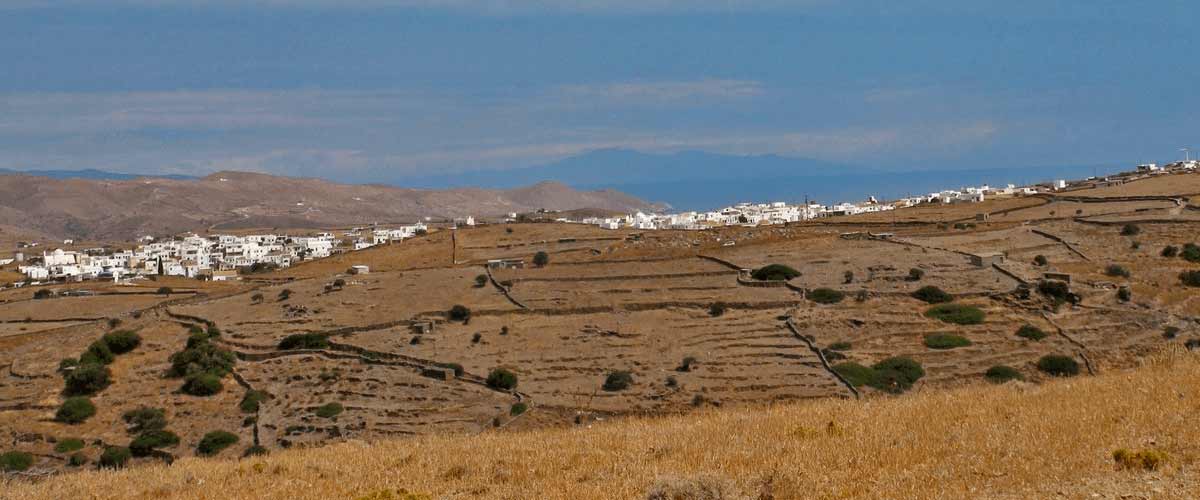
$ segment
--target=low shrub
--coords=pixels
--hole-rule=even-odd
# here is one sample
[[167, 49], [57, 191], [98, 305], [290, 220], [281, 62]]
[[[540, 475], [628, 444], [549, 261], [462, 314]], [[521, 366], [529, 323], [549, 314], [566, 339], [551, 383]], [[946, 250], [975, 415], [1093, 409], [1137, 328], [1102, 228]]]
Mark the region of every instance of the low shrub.
[[853, 282], [854, 278], [854, 273], [848, 270], [843, 273], [843, 284], [849, 284]]
[[128, 448], [116, 446], [109, 446], [104, 450], [99, 459], [99, 464], [101, 468], [109, 468], [116, 469], [124, 467], [133, 456]]
[[1180, 252], [1180, 256], [1189, 262], [1200, 263], [1200, 246], [1193, 243], [1185, 243]]
[[918, 281], [922, 279], [925, 275], [925, 271], [921, 269], [917, 268], [911, 268], [908, 274], [907, 279], [909, 281]]
[[286, 337], [280, 342], [279, 347], [282, 350], [311, 349], [327, 349], [329, 346], [329, 341], [327, 336], [317, 333], [304, 333], [300, 334], [293, 334]]
[[1105, 269], [1105, 275], [1112, 277], [1120, 277], [1129, 278], [1132, 274], [1128, 271], [1129, 270], [1118, 264], [1109, 264]]
[[718, 317], [723, 315], [726, 311], [727, 307], [724, 303], [720, 302], [716, 302], [709, 306], [709, 312], [710, 316], [714, 317]]
[[288, 300], [291, 296], [293, 292], [289, 289], [282, 289], [277, 296], [277, 301], [284, 301]]
[[71, 397], [66, 399], [56, 412], [55, 416], [55, 420], [62, 423], [71, 424], [79, 424], [96, 414], [96, 409], [93, 403], [87, 397]]
[[453, 321], [468, 321], [472, 315], [470, 309], [465, 306], [459, 304], [453, 306], [447, 313], [448, 318]]
[[212, 456], [217, 454], [226, 448], [236, 443], [239, 439], [237, 435], [224, 431], [213, 431], [204, 435], [197, 446], [197, 454], [203, 456]]
[[76, 438], [65, 438], [58, 441], [55, 445], [54, 450], [58, 453], [68, 453], [81, 450], [86, 446], [83, 440]]
[[143, 457], [151, 455], [155, 449], [172, 447], [177, 445], [180, 441], [179, 437], [171, 431], [161, 430], [146, 431], [140, 434], [132, 440], [128, 448], [132, 455], [136, 457]]
[[1174, 326], [1166, 326], [1163, 331], [1163, 337], [1168, 340], [1175, 339], [1180, 332], [1181, 328]]
[[86, 363], [66, 373], [64, 377], [64, 394], [70, 396], [78, 396], [93, 395], [108, 387], [111, 382], [111, 372], [107, 366], [94, 363]]
[[935, 286], [928, 285], [920, 288], [912, 293], [911, 296], [927, 303], [934, 304], [951, 302], [955, 299], [952, 295]]
[[1169, 245], [1164, 247], [1160, 253], [1161, 256], [1167, 258], [1173, 258], [1177, 256], [1179, 252], [1178, 246]]
[[231, 371], [236, 361], [236, 357], [230, 352], [218, 347], [204, 339], [197, 342], [189, 347], [170, 356], [171, 368], [167, 371], [167, 376], [175, 378], [182, 377], [189, 377], [206, 373], [222, 377]]
[[1079, 364], [1071, 357], [1063, 355], [1046, 355], [1039, 359], [1037, 363], [1037, 368], [1043, 372], [1053, 376], [1065, 377], [1077, 375], [1079, 372]]
[[478, 288], [482, 288], [486, 286], [488, 279], [485, 274], [480, 274], [475, 277], [475, 286]]
[[510, 416], [517, 416], [522, 414], [527, 411], [528, 407], [526, 403], [519, 402], [512, 405], [510, 409]]
[[786, 265], [780, 264], [769, 264], [769, 265], [756, 269], [751, 273], [751, 277], [756, 280], [765, 281], [787, 281], [800, 276], [800, 272]]
[[1120, 234], [1124, 236], [1131, 236], [1135, 235], [1140, 234], [1140, 227], [1135, 224], [1126, 224], [1121, 228]]
[[1118, 449], [1113, 452], [1112, 456], [1114, 461], [1119, 469], [1128, 470], [1139, 470], [1152, 471], [1156, 470], [1164, 464], [1168, 459], [1168, 455], [1164, 452], [1156, 450], [1143, 450], [1134, 452], [1126, 449]]
[[60, 373], [64, 373], [71, 370], [75, 368], [79, 365], [78, 359], [72, 358], [65, 358], [60, 361], [57, 370]]
[[547, 265], [550, 261], [549, 256], [545, 251], [539, 251], [535, 253], [532, 259], [533, 264], [539, 267], [543, 267]]
[[855, 302], [866, 302], [869, 298], [869, 292], [864, 289], [856, 292], [855, 297]]
[[922, 366], [913, 359], [905, 357], [891, 357], [878, 362], [872, 366], [875, 375], [870, 385], [875, 388], [887, 392], [898, 393], [908, 390], [917, 381], [925, 376], [925, 372]]
[[843, 351], [851, 349], [852, 345], [850, 342], [840, 341], [829, 345], [827, 349], [834, 351]]
[[1069, 284], [1063, 281], [1055, 280], [1041, 280], [1038, 285], [1039, 292], [1052, 299], [1057, 305], [1065, 302], [1073, 302], [1074, 298], [1070, 290]]
[[621, 391], [627, 389], [633, 382], [632, 374], [628, 371], [622, 371], [613, 371], [608, 374], [601, 388], [606, 391], [613, 392]]
[[516, 374], [504, 368], [497, 368], [490, 371], [486, 381], [487, 385], [495, 389], [508, 390], [512, 390], [516, 388], [518, 384], [518, 378]]
[[936, 319], [943, 322], [962, 325], [973, 325], [983, 323], [986, 315], [983, 311], [976, 307], [962, 304], [953, 303], [937, 304], [926, 310], [925, 316], [932, 319]]
[[50, 298], [54, 297], [54, 293], [51, 290], [42, 288], [34, 292], [33, 299], [37, 300], [41, 300]]
[[335, 402], [331, 402], [316, 408], [315, 415], [322, 418], [331, 419], [339, 415], [344, 411], [344, 407], [339, 403]]
[[67, 462], [69, 466], [74, 467], [82, 467], [88, 463], [88, 459], [87, 455], [81, 452], [78, 452], [73, 454], [69, 457]]
[[1042, 330], [1032, 325], [1027, 324], [1022, 326], [1016, 331], [1015, 335], [1030, 340], [1039, 341], [1049, 336]]
[[128, 426], [127, 431], [131, 434], [135, 434], [161, 430], [166, 427], [167, 421], [164, 410], [159, 408], [143, 407], [125, 412], [122, 417]]
[[114, 354], [105, 342], [98, 340], [89, 345], [87, 349], [80, 358], [80, 363], [83, 364], [95, 363], [107, 365], [112, 363], [115, 359]]
[[1034, 261], [1035, 265], [1040, 266], [1046, 266], [1048, 263], [1048, 258], [1040, 254], [1034, 257]]
[[1185, 271], [1180, 273], [1179, 277], [1182, 284], [1191, 287], [1200, 287], [1200, 270], [1193, 270], [1189, 271]]
[[811, 291], [808, 295], [809, 299], [819, 304], [833, 304], [841, 302], [845, 297], [843, 292], [827, 288], [818, 288]]
[[696, 357], [690, 356], [685, 356], [682, 360], [680, 365], [676, 369], [676, 371], [681, 372], [690, 372], [693, 368], [697, 361]]
[[994, 383], [1002, 383], [1013, 380], [1023, 380], [1023, 377], [1018, 370], [1008, 366], [1002, 365], [997, 365], [988, 369], [984, 375], [988, 380]]
[[465, 372], [463, 365], [456, 363], [447, 363], [443, 366], [452, 370], [456, 377], [461, 377]]
[[474, 344], [478, 344], [482, 339], [482, 334], [478, 332], [477, 332], [472, 335], [472, 337], [471, 342]]
[[9, 472], [18, 472], [27, 470], [33, 465], [33, 455], [29, 453], [20, 451], [8, 451], [0, 455], [0, 471]]
[[128, 330], [121, 330], [108, 333], [103, 336], [101, 340], [105, 343], [111, 352], [118, 355], [130, 352], [139, 346], [141, 342], [141, 338], [136, 332]]
[[165, 295], [169, 296], [173, 293], [173, 289], [169, 287], [164, 286], [158, 288], [156, 293], [160, 295]]
[[965, 337], [949, 334], [931, 334], [924, 337], [924, 345], [929, 348], [943, 350], [969, 346], [971, 345], [971, 341]]
[[857, 387], [865, 385], [871, 382], [874, 377], [874, 369], [854, 362], [847, 361], [833, 366], [832, 369], [853, 386]]
[[219, 393], [223, 389], [221, 378], [214, 374], [210, 373], [202, 373], [187, 378], [182, 388], [182, 392], [189, 395], [201, 397], [211, 396]]
[[261, 404], [269, 398], [268, 394], [264, 391], [258, 390], [247, 390], [239, 404], [239, 409], [244, 413], [255, 413], [259, 411]]
[[266, 448], [260, 445], [252, 445], [246, 448], [242, 455], [243, 458], [248, 457], [259, 456], [263, 456], [268, 454], [269, 452]]
[[1119, 288], [1117, 292], [1117, 298], [1122, 302], [1129, 302], [1132, 298], [1132, 292], [1130, 288], [1124, 286]]

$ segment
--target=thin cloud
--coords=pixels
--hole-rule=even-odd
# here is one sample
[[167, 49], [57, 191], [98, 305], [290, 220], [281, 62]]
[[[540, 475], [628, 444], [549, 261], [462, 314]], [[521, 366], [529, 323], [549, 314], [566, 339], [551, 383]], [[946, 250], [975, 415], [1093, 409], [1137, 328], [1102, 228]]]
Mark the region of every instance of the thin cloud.
[[604, 14], [608, 13], [721, 12], [735, 12], [792, 9], [831, 4], [832, 0], [532, 0], [10, 0], [0, 4], [0, 10], [57, 7], [164, 7], [215, 8], [240, 7], [346, 9], [409, 8], [447, 10], [466, 13], [493, 15], [540, 13], [551, 12]]

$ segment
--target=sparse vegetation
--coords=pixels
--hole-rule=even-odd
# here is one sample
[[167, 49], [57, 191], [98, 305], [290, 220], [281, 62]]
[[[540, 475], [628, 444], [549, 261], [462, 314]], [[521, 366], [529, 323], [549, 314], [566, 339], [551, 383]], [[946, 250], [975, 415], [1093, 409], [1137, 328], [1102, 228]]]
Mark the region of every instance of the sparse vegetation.
[[234, 444], [238, 441], [238, 435], [224, 431], [213, 431], [204, 435], [197, 446], [197, 454], [201, 456], [211, 456], [219, 453], [226, 448]]
[[1018, 370], [1008, 366], [1002, 365], [997, 365], [988, 369], [984, 374], [987, 379], [988, 380], [994, 383], [1002, 383], [1014, 380], [1023, 380], [1023, 377]]
[[1138, 451], [1131, 451], [1123, 448], [1114, 451], [1112, 457], [1117, 467], [1123, 470], [1134, 470], [1153, 471], [1158, 469], [1168, 461], [1168, 455], [1164, 452], [1157, 450], [1150, 449]]
[[59, 440], [55, 445], [54, 449], [56, 453], [63, 453], [61, 454], [69, 453], [81, 450], [86, 446], [83, 440], [76, 438], [65, 438]]
[[828, 288], [817, 288], [808, 293], [808, 298], [812, 301], [821, 304], [833, 304], [841, 302], [845, 296], [842, 292]]
[[1121, 265], [1117, 264], [1111, 264], [1106, 267], [1105, 272], [1106, 275], [1112, 277], [1120, 277], [1129, 278], [1131, 275], [1129, 271]]
[[917, 268], [910, 268], [907, 278], [908, 281], [918, 281], [922, 279], [925, 275], [925, 271], [921, 269]]
[[468, 321], [472, 315], [470, 309], [463, 305], [458, 304], [450, 308], [447, 314], [448, 318], [453, 321]]
[[29, 453], [20, 451], [9, 451], [4, 453], [0, 454], [0, 471], [5, 472], [18, 472], [27, 470], [33, 465], [33, 455]]
[[924, 312], [926, 317], [948, 323], [963, 325], [969, 325], [982, 324], [986, 316], [982, 310], [974, 306], [954, 303], [946, 303], [932, 306]]
[[769, 265], [756, 269], [751, 273], [751, 277], [756, 280], [765, 281], [787, 281], [800, 276], [800, 272], [786, 265], [780, 264], [769, 264]]
[[99, 464], [101, 468], [117, 469], [122, 468], [128, 463], [132, 455], [128, 448], [116, 446], [110, 446], [105, 448], [99, 459]]
[[331, 419], [339, 415], [344, 411], [344, 407], [339, 403], [335, 402], [331, 402], [316, 408], [315, 415], [321, 418]]
[[1193, 270], [1189, 271], [1185, 271], [1180, 273], [1179, 277], [1182, 284], [1191, 287], [1200, 287], [1200, 270]]
[[503, 390], [512, 390], [516, 388], [518, 383], [518, 378], [516, 374], [504, 368], [497, 368], [490, 371], [485, 383], [490, 387]]
[[929, 348], [934, 349], [943, 350], [969, 346], [971, 345], [970, 340], [961, 336], [949, 334], [931, 334], [924, 337], [924, 345]]
[[1135, 224], [1126, 224], [1121, 228], [1120, 234], [1124, 236], [1132, 236], [1140, 234], [1141, 230], [1140, 227]]
[[1049, 336], [1042, 330], [1032, 325], [1027, 324], [1022, 326], [1016, 331], [1015, 335], [1033, 341], [1039, 341]]
[[912, 293], [912, 296], [927, 303], [934, 304], [951, 302], [955, 299], [952, 295], [933, 285], [928, 285], [920, 288]]
[[121, 330], [108, 333], [103, 336], [102, 340], [109, 349], [111, 353], [118, 355], [127, 353], [133, 350], [139, 346], [141, 342], [141, 338], [136, 332], [127, 330]]
[[329, 341], [327, 336], [317, 333], [303, 333], [301, 334], [293, 334], [286, 337], [279, 343], [279, 349], [284, 350], [313, 349], [329, 349]]
[[1063, 377], [1074, 376], [1079, 373], [1079, 364], [1071, 357], [1063, 355], [1046, 355], [1039, 359], [1037, 363], [1037, 368], [1043, 372], [1053, 376]]
[[608, 374], [601, 388], [606, 391], [613, 392], [621, 391], [626, 389], [633, 384], [633, 377], [631, 372], [622, 370], [620, 371], [613, 371]]
[[66, 399], [56, 412], [55, 416], [55, 420], [62, 423], [71, 424], [80, 424], [96, 414], [96, 409], [91, 400], [85, 397], [71, 397]]
[[239, 409], [244, 413], [255, 413], [259, 411], [262, 403], [266, 401], [269, 397], [265, 391], [257, 390], [248, 390], [243, 397], [239, 405]]

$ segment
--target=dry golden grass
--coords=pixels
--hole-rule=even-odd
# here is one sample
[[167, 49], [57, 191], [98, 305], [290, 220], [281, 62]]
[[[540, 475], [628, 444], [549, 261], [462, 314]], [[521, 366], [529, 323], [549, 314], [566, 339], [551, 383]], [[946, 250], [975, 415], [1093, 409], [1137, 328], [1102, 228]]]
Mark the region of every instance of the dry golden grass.
[[[401, 491], [421, 493], [415, 498], [1191, 498], [1200, 487], [1194, 467], [1200, 455], [1200, 430], [1195, 417], [1200, 404], [1200, 358], [1175, 351], [1132, 371], [1032, 385], [977, 386], [862, 402], [829, 400], [759, 409], [718, 410], [677, 417], [623, 420], [582, 428], [460, 436], [438, 436], [367, 444], [347, 443], [238, 461], [184, 459], [173, 464], [122, 471], [87, 471], [32, 484], [14, 482], [0, 489], [0, 498], [223, 498], [408, 498]], [[1152, 450], [1166, 459], [1152, 471], [1117, 466], [1113, 454], [1121, 449]]]

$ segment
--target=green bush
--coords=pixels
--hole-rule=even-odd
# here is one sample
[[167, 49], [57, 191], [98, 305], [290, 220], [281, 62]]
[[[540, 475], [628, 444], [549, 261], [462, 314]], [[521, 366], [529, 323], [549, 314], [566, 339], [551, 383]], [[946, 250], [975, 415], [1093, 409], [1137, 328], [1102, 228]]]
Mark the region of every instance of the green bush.
[[1168, 245], [1161, 250], [1160, 256], [1167, 258], [1173, 258], [1177, 256], [1179, 252], [1178, 247], [1172, 245]]
[[843, 341], [839, 341], [829, 345], [827, 349], [834, 351], [843, 351], [851, 349], [852, 345], [850, 342]]
[[756, 269], [751, 273], [751, 277], [756, 280], [769, 281], [786, 281], [801, 276], [800, 272], [788, 266], [781, 264], [771, 264], [766, 266]]
[[1134, 224], [1126, 224], [1121, 228], [1120, 234], [1124, 236], [1132, 236], [1140, 234], [1140, 227]]
[[160, 429], [141, 433], [130, 442], [129, 449], [132, 455], [136, 457], [143, 457], [151, 455], [154, 450], [162, 448], [167, 448], [179, 444], [180, 440], [178, 436], [170, 431]]
[[453, 321], [465, 321], [469, 320], [471, 313], [470, 309], [463, 305], [457, 304], [450, 309], [447, 314], [449, 319]]
[[1039, 341], [1049, 336], [1042, 330], [1032, 325], [1027, 324], [1020, 327], [1016, 332], [1016, 336], [1035, 341]]
[[1169, 326], [1164, 327], [1163, 334], [1164, 339], [1170, 340], [1176, 338], [1181, 331], [1179, 327], [1169, 325]]
[[1044, 266], [1048, 264], [1048, 258], [1043, 255], [1035, 255], [1034, 261], [1035, 265], [1040, 266]]
[[236, 361], [235, 357], [232, 352], [219, 348], [206, 340], [175, 353], [170, 356], [171, 367], [166, 374], [172, 378], [185, 377], [190, 377], [206, 373], [222, 377], [231, 371]]
[[77, 367], [66, 374], [64, 378], [64, 393], [69, 396], [80, 396], [96, 394], [109, 386], [111, 382], [111, 373], [108, 367], [94, 363], [88, 363]]
[[714, 317], [718, 317], [723, 315], [727, 311], [727, 307], [724, 303], [720, 302], [716, 302], [709, 306], [709, 312], [710, 316]]
[[247, 457], [258, 456], [263, 456], [269, 454], [268, 450], [264, 447], [260, 445], [254, 445], [247, 447], [243, 454], [243, 458]]
[[125, 412], [122, 417], [129, 427], [127, 431], [132, 434], [161, 430], [166, 427], [167, 421], [164, 410], [159, 408], [143, 407]]
[[497, 368], [490, 371], [485, 383], [490, 387], [503, 390], [512, 390], [516, 388], [518, 384], [518, 379], [517, 375], [506, 369], [502, 368]]
[[845, 297], [843, 292], [827, 288], [818, 288], [813, 290], [808, 294], [808, 298], [814, 302], [821, 304], [833, 304], [841, 302]]
[[1018, 370], [1008, 366], [1001, 365], [997, 365], [988, 369], [984, 374], [987, 379], [988, 380], [995, 383], [1001, 383], [1013, 380], [1023, 380], [1023, 377]]
[[920, 288], [912, 293], [912, 297], [930, 304], [934, 304], [951, 302], [955, 299], [952, 295], [935, 286], [929, 285]]
[[239, 404], [240, 410], [245, 413], [255, 413], [259, 411], [262, 402], [266, 401], [269, 397], [266, 392], [259, 390], [250, 390], [247, 391]]
[[442, 366], [453, 370], [456, 377], [460, 377], [466, 372], [462, 364], [456, 363], [447, 363]]
[[1181, 257], [1189, 262], [1200, 263], [1200, 246], [1193, 243], [1185, 243], [1180, 253]]
[[874, 371], [873, 369], [854, 362], [846, 361], [833, 366], [833, 370], [846, 380], [853, 386], [858, 387], [870, 383], [874, 376]]
[[85, 364], [94, 363], [107, 365], [112, 363], [116, 358], [105, 342], [98, 340], [91, 344], [80, 358], [80, 363]]
[[1132, 292], [1130, 288], [1124, 286], [1119, 288], [1117, 292], [1117, 299], [1123, 302], [1129, 302], [1132, 298]]
[[141, 342], [141, 338], [137, 333], [127, 330], [122, 330], [105, 334], [101, 339], [113, 354], [122, 354], [130, 352], [139, 346]]
[[65, 438], [58, 441], [55, 445], [54, 450], [58, 453], [68, 453], [81, 450], [86, 446], [83, 440], [76, 438]]
[[226, 448], [238, 442], [238, 436], [234, 434], [224, 431], [213, 431], [204, 435], [197, 446], [197, 454], [201, 456], [211, 456], [219, 453]]
[[1051, 298], [1057, 303], [1067, 302], [1072, 300], [1072, 294], [1070, 290], [1069, 284], [1063, 281], [1053, 280], [1041, 280], [1038, 285], [1039, 292], [1046, 296]]
[[549, 262], [549, 255], [544, 251], [540, 251], [535, 253], [532, 260], [534, 264], [539, 267], [545, 267]]
[[87, 397], [71, 397], [66, 399], [56, 412], [55, 419], [56, 421], [68, 424], [78, 424], [85, 421], [96, 413], [96, 409], [93, 403]]
[[877, 372], [886, 371], [893, 371], [898, 372], [907, 383], [906, 389], [913, 383], [924, 377], [926, 373], [920, 363], [908, 357], [892, 357], [882, 360], [871, 367]]
[[1079, 372], [1079, 365], [1072, 357], [1061, 355], [1046, 355], [1039, 359], [1037, 363], [1037, 368], [1042, 371], [1050, 375], [1064, 377], [1077, 375]]
[[1180, 279], [1183, 284], [1190, 287], [1200, 287], [1200, 270], [1194, 270], [1190, 271], [1185, 271], [1180, 273]]
[[68, 465], [72, 467], [81, 467], [87, 464], [88, 460], [87, 455], [81, 452], [78, 452], [71, 455], [68, 460]]
[[57, 371], [60, 373], [66, 372], [80, 365], [78, 359], [72, 358], [65, 358], [60, 361]]
[[971, 345], [971, 341], [965, 337], [949, 334], [931, 334], [924, 337], [924, 345], [929, 348], [943, 350], [964, 347]]
[[517, 416], [522, 414], [528, 410], [527, 403], [519, 402], [512, 405], [510, 409], [510, 416]]
[[632, 374], [628, 371], [613, 371], [608, 374], [601, 388], [606, 391], [613, 392], [621, 391], [627, 389], [633, 382]]
[[939, 320], [943, 322], [962, 325], [972, 325], [984, 323], [985, 313], [977, 307], [954, 303], [945, 303], [936, 305], [926, 310], [925, 316], [930, 318]]
[[108, 446], [101, 455], [99, 461], [100, 468], [109, 468], [116, 469], [124, 467], [133, 456], [128, 448], [116, 446]]
[[215, 395], [223, 389], [221, 378], [211, 373], [202, 373], [187, 378], [182, 388], [182, 392], [189, 395], [203, 397]]
[[30, 468], [33, 463], [33, 455], [27, 452], [15, 451], [11, 451], [0, 454], [0, 471], [9, 472], [15, 472], [24, 471]]
[[316, 408], [315, 415], [322, 418], [331, 419], [339, 415], [344, 411], [344, 407], [339, 403], [335, 402], [331, 402]]
[[303, 333], [290, 335], [284, 338], [279, 344], [279, 349], [284, 350], [309, 349], [325, 349], [329, 348], [329, 341], [327, 336], [317, 333]]
[[482, 288], [486, 286], [488, 279], [485, 274], [480, 274], [475, 277], [475, 286], [478, 288]]
[[908, 274], [907, 279], [909, 281], [918, 281], [922, 279], [925, 275], [925, 271], [921, 269], [917, 268], [911, 268]]
[[1112, 277], [1121, 277], [1128, 278], [1132, 275], [1127, 269], [1120, 265], [1116, 264], [1111, 264], [1106, 267], [1105, 272], [1106, 275]]

